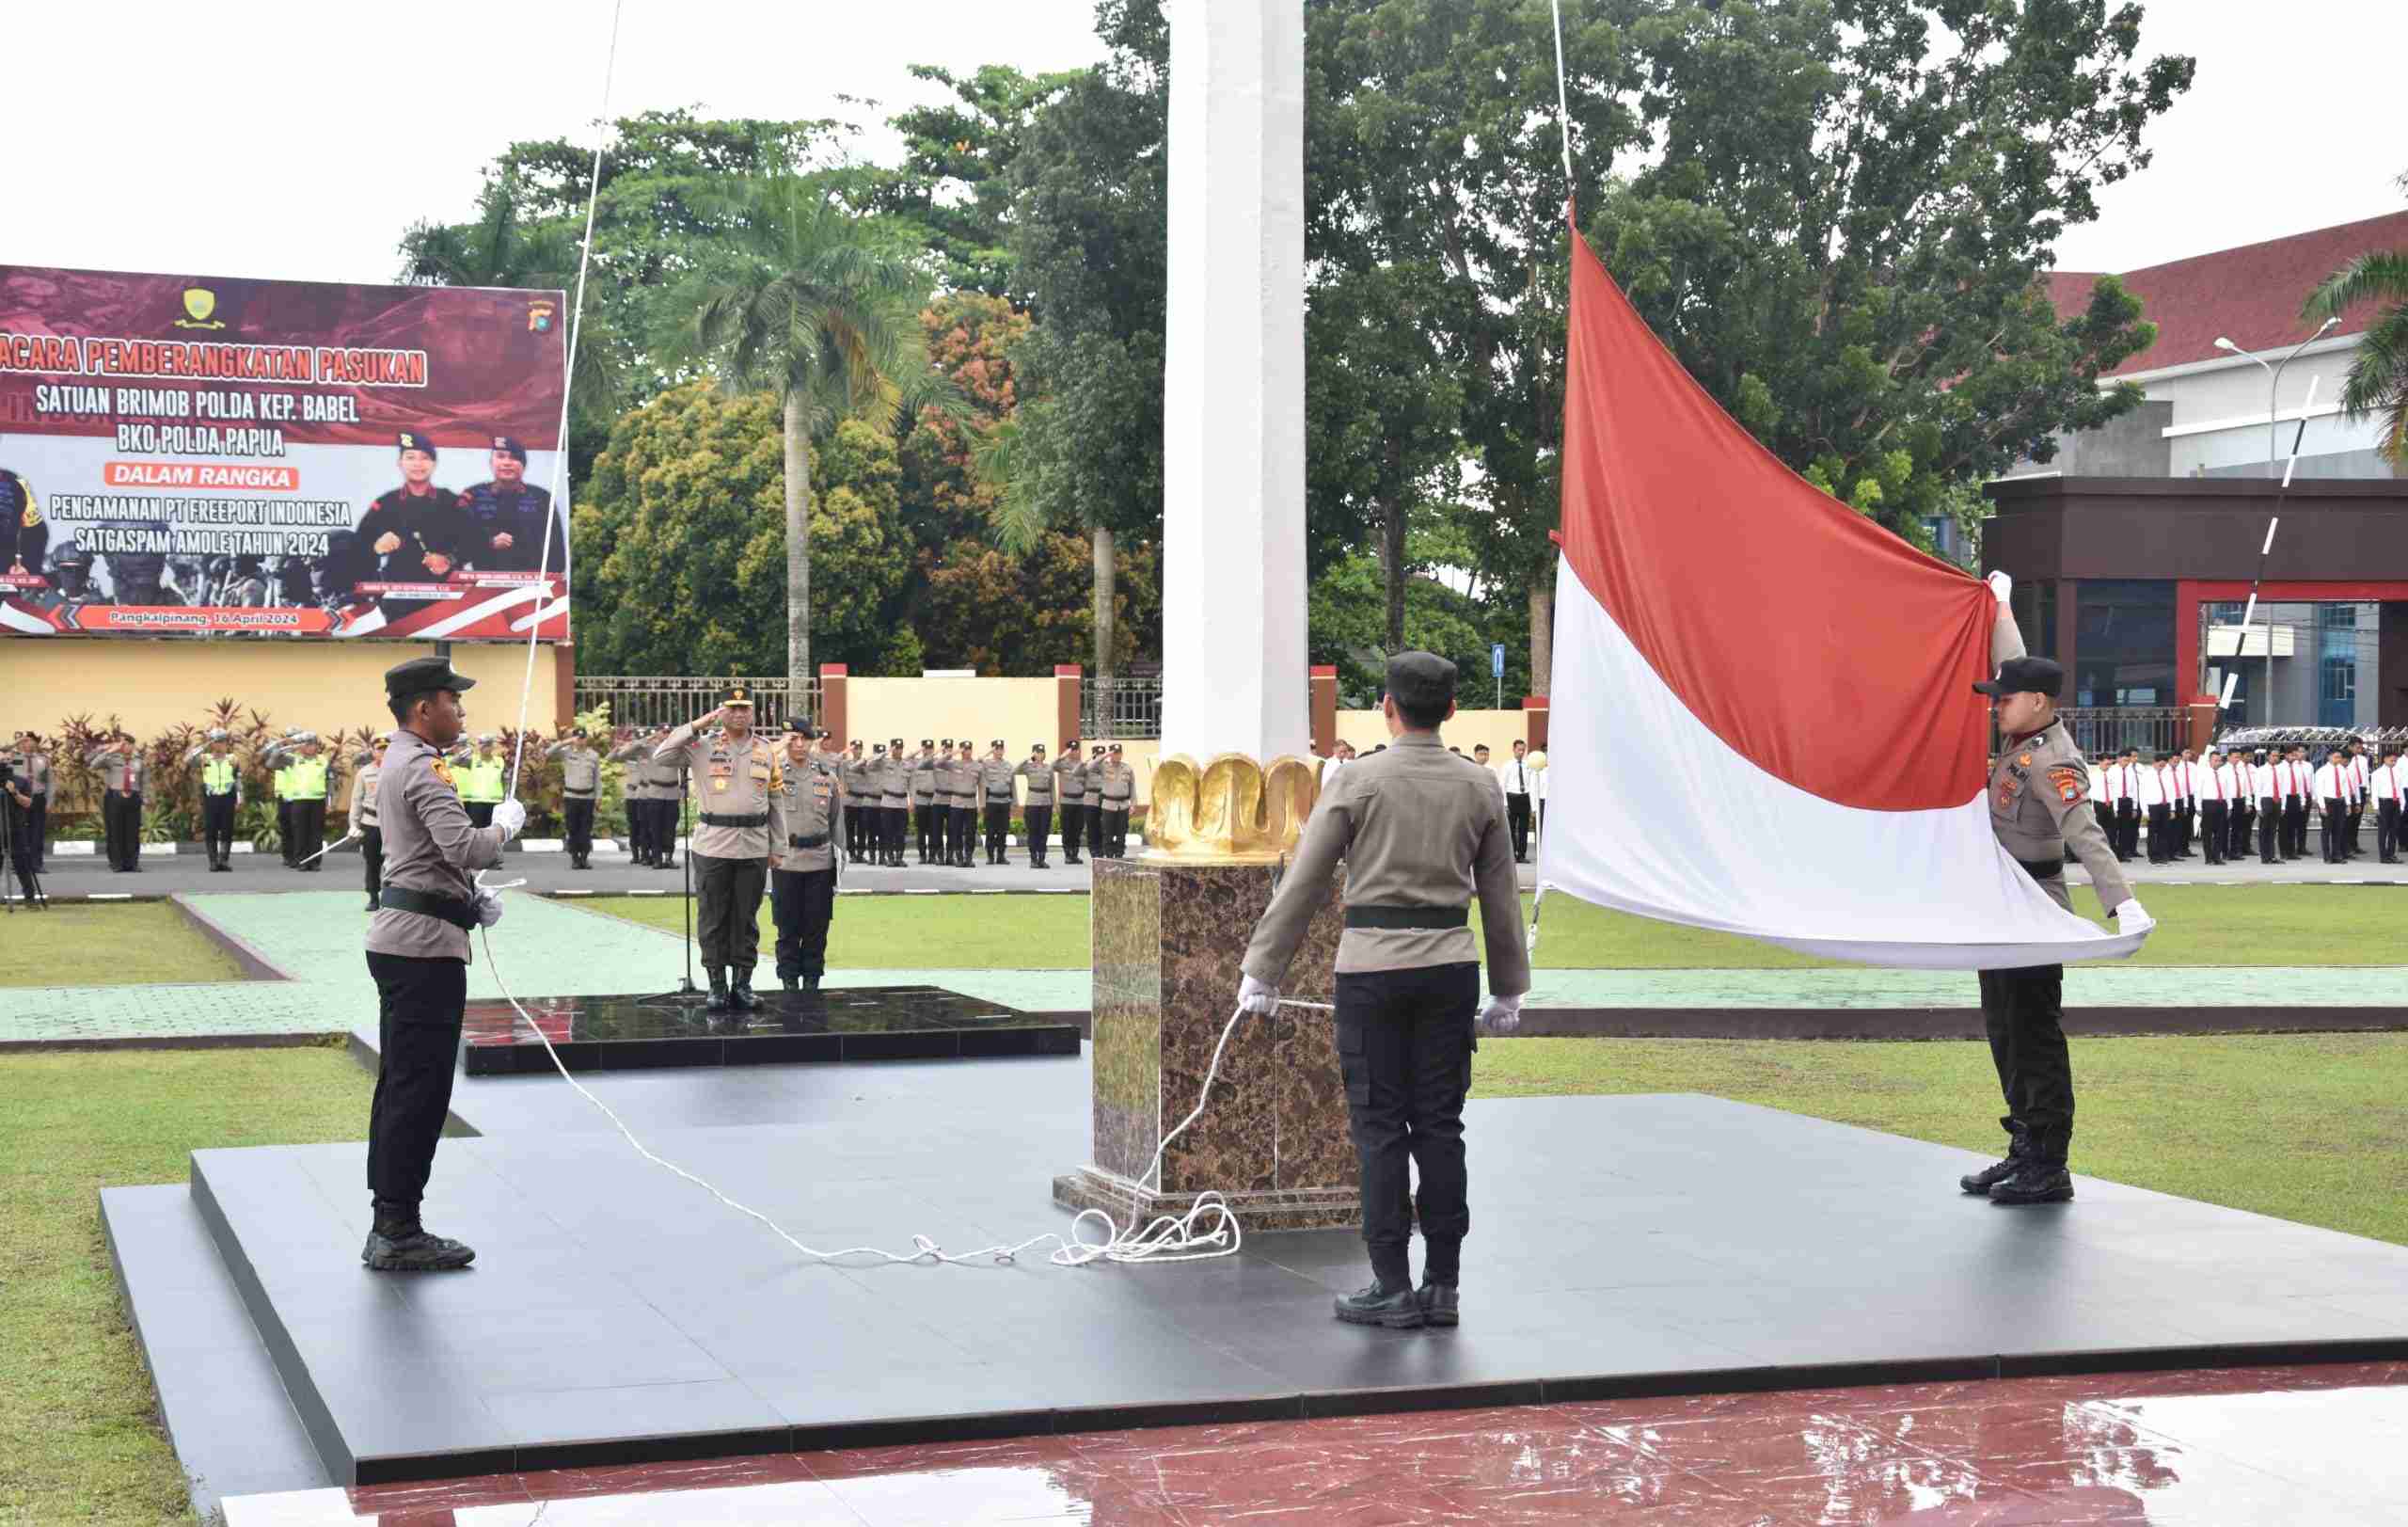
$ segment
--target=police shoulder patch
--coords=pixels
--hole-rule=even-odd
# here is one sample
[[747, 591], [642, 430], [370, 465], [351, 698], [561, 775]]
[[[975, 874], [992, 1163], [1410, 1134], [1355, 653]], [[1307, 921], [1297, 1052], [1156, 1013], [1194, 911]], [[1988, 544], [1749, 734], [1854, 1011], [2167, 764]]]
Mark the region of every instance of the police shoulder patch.
[[438, 756], [430, 760], [431, 771], [446, 786], [456, 789], [457, 786], [453, 776], [445, 760]]
[[2086, 771], [2075, 766], [2057, 766], [2047, 770], [2047, 777], [2063, 803], [2075, 803], [2083, 800], [2087, 784]]

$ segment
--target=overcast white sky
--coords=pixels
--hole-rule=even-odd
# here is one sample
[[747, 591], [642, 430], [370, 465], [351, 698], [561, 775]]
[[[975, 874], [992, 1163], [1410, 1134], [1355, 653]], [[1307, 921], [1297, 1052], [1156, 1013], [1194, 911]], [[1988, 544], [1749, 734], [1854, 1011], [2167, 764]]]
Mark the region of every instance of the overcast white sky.
[[[399, 234], [416, 217], [465, 215], [482, 167], [509, 140], [585, 133], [598, 107], [609, 0], [249, 1], [205, 6], [17, 0], [8, 24], [14, 137], [1, 179], [10, 210], [0, 262], [200, 274], [378, 282], [393, 278]], [[2196, 54], [2197, 84], [2151, 131], [2155, 166], [2105, 194], [2102, 222], [2070, 232], [2059, 250], [2065, 268], [2121, 270], [2407, 208], [2392, 179], [2408, 169], [2408, 136], [2399, 130], [2396, 70], [2408, 46], [2408, 5], [2399, 0], [2148, 0], [2145, 51]], [[1087, 0], [626, 0], [612, 112], [695, 103], [723, 116], [883, 118], [898, 103], [932, 92], [903, 75], [907, 63], [1069, 68], [1098, 57]], [[884, 109], [847, 107], [845, 94], [879, 98]], [[891, 134], [870, 139], [873, 155], [892, 154]]]

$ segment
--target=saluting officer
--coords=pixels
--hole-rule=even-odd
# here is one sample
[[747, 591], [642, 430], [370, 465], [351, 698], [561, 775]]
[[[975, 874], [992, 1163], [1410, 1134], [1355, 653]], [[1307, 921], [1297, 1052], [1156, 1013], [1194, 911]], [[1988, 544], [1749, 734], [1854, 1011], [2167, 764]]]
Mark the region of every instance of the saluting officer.
[[39, 874], [46, 864], [46, 819], [52, 775], [52, 763], [38, 736], [28, 729], [17, 732], [14, 773], [20, 791], [28, 797], [31, 803], [23, 819], [31, 852], [29, 867]]
[[240, 763], [233, 756], [230, 735], [223, 728], [214, 728], [181, 760], [184, 769], [199, 765], [204, 851], [212, 872], [229, 872], [235, 817], [242, 798]]
[[1116, 742], [1109, 745], [1105, 758], [1096, 774], [1101, 817], [1099, 852], [1116, 859], [1125, 858], [1127, 830], [1133, 801], [1134, 771], [1122, 760], [1122, 744]]
[[489, 826], [495, 808], [506, 794], [507, 759], [498, 747], [499, 740], [495, 733], [484, 733], [478, 738], [474, 753], [455, 759], [452, 764], [460, 784], [460, 793], [474, 825]]
[[676, 851], [678, 835], [684, 827], [683, 813], [689, 787], [688, 771], [683, 756], [659, 756], [657, 746], [668, 733], [657, 729], [651, 740], [653, 747], [640, 762], [649, 786], [647, 810], [650, 816], [655, 868], [671, 869], [677, 867]]
[[[752, 990], [752, 976], [758, 960], [758, 913], [768, 872], [784, 855], [783, 770], [772, 748], [752, 732], [753, 703], [746, 689], [737, 685], [718, 710], [674, 729], [656, 746], [655, 759], [673, 761], [694, 779], [702, 808], [689, 848], [698, 896], [697, 931], [710, 986], [709, 1011], [757, 1010], [761, 1002]], [[723, 723], [724, 731], [710, 737], [696, 736], [699, 728]]]
[[515, 800], [503, 803], [489, 828], [471, 825], [444, 759], [444, 750], [457, 740], [466, 714], [460, 696], [475, 683], [440, 658], [427, 656], [398, 664], [385, 675], [389, 708], [398, 725], [377, 788], [377, 814], [389, 852], [377, 912], [366, 931], [366, 962], [379, 992], [380, 1068], [372, 1099], [366, 1170], [374, 1217], [361, 1258], [373, 1270], [426, 1271], [463, 1268], [475, 1258], [470, 1247], [424, 1231], [420, 1208], [448, 1110], [462, 1030], [470, 929], [498, 923], [503, 908], [499, 894], [475, 886], [472, 873], [500, 864], [504, 844], [524, 827], [525, 808]]
[[[1995, 572], [1988, 579], [1998, 601], [1991, 640], [1997, 676], [1972, 687], [1992, 699], [2001, 748], [1988, 787], [1991, 823], [1997, 839], [2059, 907], [2073, 911], [2062, 872], [2068, 845], [2087, 871], [2102, 905], [2113, 907], [2120, 933], [2143, 932], [2151, 926], [2088, 807], [2091, 779], [2083, 756], [2055, 712], [2064, 675], [2058, 662], [2026, 656], [2010, 606], [2011, 580]], [[2007, 1114], [2001, 1121], [2011, 1138], [2007, 1157], [1959, 1181], [1962, 1190], [2010, 1205], [2062, 1201], [2074, 1197], [2067, 1159], [2076, 1104], [2068, 1052], [2062, 1026], [2063, 964], [1980, 970], [1981, 1006]]]
[[[937, 756], [933, 740], [924, 739], [918, 751], [910, 758], [911, 805], [916, 846], [916, 863], [927, 866], [931, 860], [933, 847], [941, 845], [943, 835], [937, 825], [939, 812], [943, 809], [937, 790]], [[945, 740], [949, 751], [952, 740]]]
[[958, 842], [955, 862], [959, 867], [973, 867], [979, 833], [980, 802], [982, 794], [979, 766], [973, 744], [966, 739], [958, 743], [954, 819]]
[[1080, 771], [1086, 796], [1085, 848], [1092, 858], [1108, 857], [1104, 801], [1102, 787], [1102, 772], [1108, 752], [1105, 743], [1090, 744], [1090, 756]]
[[615, 747], [606, 756], [610, 761], [626, 764], [623, 795], [627, 825], [627, 844], [632, 866], [648, 867], [651, 862], [653, 820], [650, 806], [651, 792], [647, 766], [653, 740], [649, 732], [621, 727], [614, 735]]
[[325, 813], [330, 786], [329, 762], [323, 744], [315, 733], [304, 732], [290, 764], [291, 810], [294, 833], [293, 850], [295, 867], [308, 873], [322, 868]]
[[[1399, 1328], [1459, 1324], [1460, 1248], [1469, 1223], [1462, 1109], [1470, 1076], [1481, 972], [1466, 914], [1475, 896], [1481, 908], [1492, 998], [1479, 1015], [1506, 1029], [1514, 1025], [1529, 978], [1508, 824], [1494, 777], [1443, 747], [1437, 727], [1454, 712], [1456, 665], [1418, 650], [1389, 660], [1383, 713], [1396, 747], [1351, 764], [1317, 801], [1291, 867], [1256, 929], [1244, 958], [1239, 1005], [1257, 1015], [1275, 1011], [1280, 983], [1342, 859], [1347, 872], [1345, 928], [1337, 955], [1336, 1034], [1360, 1168], [1363, 1220], [1374, 1281], [1335, 1302], [1340, 1321]], [[1425, 1280], [1417, 1294], [1408, 1266], [1407, 1156], [1419, 1170], [1418, 1217], [1426, 1246]]]
[[589, 869], [592, 848], [592, 828], [600, 782], [601, 756], [589, 745], [586, 732], [580, 726], [547, 750], [547, 756], [562, 764], [564, 833], [573, 870]]
[[1004, 740], [992, 740], [988, 757], [975, 766], [981, 799], [986, 863], [990, 866], [1008, 864], [1007, 841], [1009, 819], [1015, 799], [1015, 767], [1006, 756]]
[[384, 857], [384, 839], [377, 809], [377, 792], [388, 746], [388, 738], [378, 735], [368, 753], [357, 759], [348, 810], [350, 823], [361, 838], [367, 908], [372, 914], [377, 909]]
[[1034, 745], [1030, 756], [1015, 768], [1014, 775], [1024, 782], [1024, 812], [1031, 867], [1040, 869], [1048, 867], [1049, 840], [1052, 825], [1054, 776], [1046, 757], [1047, 748], [1041, 742]]
[[1085, 824], [1086, 789], [1080, 753], [1080, 740], [1073, 738], [1064, 740], [1061, 753], [1054, 764], [1054, 792], [1060, 816], [1066, 867], [1081, 864], [1080, 851]]
[[825, 970], [825, 952], [837, 877], [832, 833], [845, 806], [843, 787], [834, 756], [813, 752], [807, 718], [785, 738], [781, 794], [784, 849], [770, 876], [777, 974], [786, 992], [818, 992]]
[[140, 872], [139, 856], [145, 763], [131, 736], [119, 730], [87, 752], [87, 765], [100, 771], [103, 791], [103, 809], [106, 849], [111, 869], [115, 872]]
[[902, 867], [906, 826], [910, 802], [910, 774], [901, 737], [892, 740], [888, 754], [873, 771], [879, 797], [881, 862], [890, 867]]
[[858, 864], [864, 857], [867, 829], [874, 811], [874, 793], [869, 789], [867, 765], [863, 740], [853, 738], [838, 765], [839, 780], [848, 802], [843, 821], [848, 862]]

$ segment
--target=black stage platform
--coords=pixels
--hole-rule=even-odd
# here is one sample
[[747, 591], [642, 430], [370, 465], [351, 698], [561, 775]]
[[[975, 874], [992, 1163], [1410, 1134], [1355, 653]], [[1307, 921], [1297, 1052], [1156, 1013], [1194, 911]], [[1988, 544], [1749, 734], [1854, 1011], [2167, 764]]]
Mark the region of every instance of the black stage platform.
[[[530, 998], [526, 1004], [569, 1072], [724, 1065], [1077, 1055], [1081, 1029], [1058, 1017], [1029, 1014], [928, 984], [824, 990], [818, 993], [760, 992], [760, 1010], [710, 1013], [699, 994], [688, 997], [574, 996]], [[550, 1074], [556, 1069], [544, 1045], [507, 1001], [479, 1000], [466, 1007], [464, 1069], [468, 1075]]]
[[[1971, 1153], [1691, 1094], [1483, 1101], [1468, 1109], [1474, 1202], [1461, 1330], [1388, 1333], [1337, 1325], [1328, 1299], [1366, 1280], [1360, 1242], [1344, 1231], [1259, 1236], [1237, 1258], [1190, 1265], [1057, 1269], [1035, 1253], [1009, 1266], [812, 1266], [761, 1229], [628, 1152], [564, 1090], [503, 1085], [477, 1105], [484, 1137], [446, 1140], [429, 1195], [428, 1222], [480, 1248], [478, 1267], [453, 1276], [376, 1277], [356, 1263], [369, 1215], [358, 1144], [208, 1151], [193, 1155], [192, 1196], [333, 1479], [363, 1482], [607, 1462], [1179, 1423], [2043, 1372], [2408, 1356], [2408, 1249], [2083, 1178], [2075, 1204], [2014, 1212], [1955, 1191]], [[1086, 1153], [1086, 1062], [1033, 1058], [990, 1065], [600, 1074], [592, 1083], [657, 1150], [817, 1246], [908, 1249], [915, 1233], [958, 1249], [1070, 1227], [1046, 1185]]]

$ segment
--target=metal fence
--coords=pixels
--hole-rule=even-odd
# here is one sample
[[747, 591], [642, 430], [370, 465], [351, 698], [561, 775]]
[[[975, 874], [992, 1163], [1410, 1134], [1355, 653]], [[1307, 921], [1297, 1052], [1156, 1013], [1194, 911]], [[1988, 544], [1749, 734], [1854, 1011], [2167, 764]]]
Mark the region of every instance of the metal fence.
[[2095, 760], [2131, 747], [2162, 756], [2178, 753], [2189, 744], [2189, 710], [2179, 707], [2097, 707], [2062, 708], [2057, 712], [2084, 756]]
[[791, 685], [785, 677], [720, 677], [580, 676], [575, 680], [575, 708], [580, 713], [606, 707], [611, 725], [657, 726], [680, 724], [717, 708], [732, 687], [742, 685], [754, 694], [756, 726], [764, 731], [784, 731], [790, 715], [818, 715], [819, 689], [816, 681]]
[[1090, 740], [1153, 740], [1162, 736], [1162, 679], [1158, 677], [1089, 677], [1082, 683], [1082, 735]]

